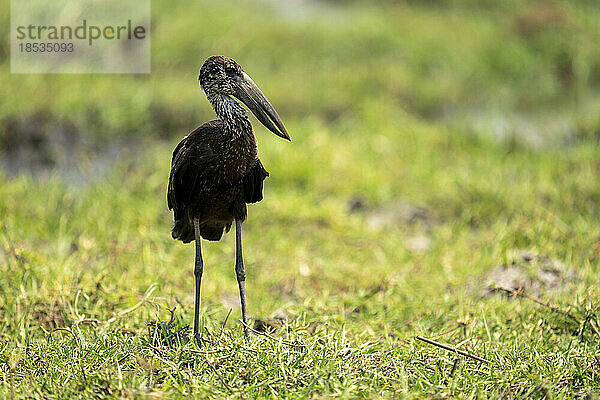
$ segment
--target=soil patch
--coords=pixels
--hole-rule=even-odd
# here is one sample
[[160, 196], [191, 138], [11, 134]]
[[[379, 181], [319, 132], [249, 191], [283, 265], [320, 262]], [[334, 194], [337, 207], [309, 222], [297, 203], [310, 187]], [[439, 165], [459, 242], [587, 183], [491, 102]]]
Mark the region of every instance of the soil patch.
[[404, 200], [399, 200], [390, 204], [379, 206], [370, 206], [362, 196], [356, 195], [351, 198], [348, 202], [348, 207], [349, 213], [360, 213], [365, 215], [368, 227], [372, 230], [376, 231], [410, 225], [422, 225], [426, 227], [430, 227], [435, 224], [435, 219], [429, 210], [423, 207], [412, 204]]
[[52, 302], [53, 303], [39, 302], [34, 305], [31, 314], [32, 319], [44, 329], [48, 331], [58, 328], [65, 327], [68, 325], [65, 311], [62, 304], [56, 301]]
[[284, 324], [288, 317], [286, 313], [282, 311], [277, 311], [272, 318], [262, 319], [255, 319], [253, 329], [259, 332], [265, 333], [272, 333], [278, 331]]
[[545, 292], [559, 290], [565, 287], [565, 285], [576, 279], [576, 273], [573, 266], [568, 266], [558, 260], [542, 255], [538, 255], [530, 251], [525, 250], [519, 252], [514, 260], [508, 265], [500, 265], [491, 270], [484, 280], [486, 284], [483, 293], [484, 297], [497, 293], [493, 288], [497, 286], [515, 290], [521, 290], [533, 295], [538, 295], [543, 291]]
[[96, 139], [78, 129], [73, 123], [66, 121], [58, 121], [43, 113], [38, 113], [26, 117], [5, 119], [0, 125], [0, 168], [9, 177], [27, 174], [37, 178], [47, 178], [57, 175], [62, 178], [66, 184], [78, 186], [88, 184], [106, 175], [114, 164], [125, 155], [138, 157], [141, 153], [139, 141], [134, 138], [119, 138], [111, 141]]

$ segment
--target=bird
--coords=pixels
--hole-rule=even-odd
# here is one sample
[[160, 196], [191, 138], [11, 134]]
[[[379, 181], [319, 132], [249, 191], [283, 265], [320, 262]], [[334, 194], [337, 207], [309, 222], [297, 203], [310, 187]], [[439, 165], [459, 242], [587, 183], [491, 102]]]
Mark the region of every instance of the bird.
[[173, 151], [167, 194], [168, 209], [173, 211], [174, 223], [172, 230], [172, 238], [186, 243], [195, 242], [195, 262], [194, 266], [195, 294], [193, 336], [200, 344], [199, 324], [200, 290], [204, 266], [201, 249], [201, 239], [218, 242], [234, 223], [236, 231], [235, 270], [239, 291], [245, 340], [249, 340], [247, 317], [245, 285], [246, 276], [242, 253], [242, 224], [247, 218], [247, 204], [260, 202], [263, 197], [263, 182], [269, 175], [258, 157], [257, 141], [245, 108], [238, 101], [242, 102], [266, 128], [281, 138], [292, 141], [276, 110], [257, 86], [236, 61], [225, 56], [211, 56], [201, 66], [198, 78], [199, 84], [216, 114], [218, 119], [207, 122], [195, 129], [180, 141]]

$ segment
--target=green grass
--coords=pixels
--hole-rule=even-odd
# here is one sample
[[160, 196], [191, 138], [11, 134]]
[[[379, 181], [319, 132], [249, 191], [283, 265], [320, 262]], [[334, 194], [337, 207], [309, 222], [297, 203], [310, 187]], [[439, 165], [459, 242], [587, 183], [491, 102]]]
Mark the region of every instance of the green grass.
[[[153, 72], [150, 76], [0, 76], [2, 90], [12, 94], [0, 106], [4, 135], [11, 136], [11, 123], [41, 113], [50, 128], [67, 122], [100, 141], [143, 136], [141, 150], [114, 163], [109, 173], [85, 185], [74, 185], [58, 173], [48, 179], [0, 176], [0, 397], [30, 398], [331, 397], [548, 398], [597, 397], [600, 392], [600, 339], [592, 327], [598, 326], [600, 242], [600, 163], [597, 114], [582, 113], [600, 82], [600, 60], [588, 46], [598, 35], [592, 2], [567, 3], [569, 27], [552, 27], [526, 38], [513, 25], [531, 10], [529, 2], [470, 8], [455, 0], [452, 7], [404, 5], [389, 1], [384, 8], [353, 2], [347, 9], [332, 1], [316, 20], [286, 19], [268, 8], [263, 16], [245, 13], [254, 5], [181, 5], [169, 11], [154, 3]], [[192, 344], [185, 326], [193, 322], [193, 247], [170, 239], [171, 218], [165, 198], [171, 150], [188, 129], [213, 116], [195, 81], [202, 59], [213, 53], [229, 54], [241, 63], [277, 107], [294, 141], [287, 144], [255, 123], [262, 161], [270, 173], [262, 203], [250, 206], [243, 233], [250, 321], [283, 317], [269, 337], [252, 334], [250, 344], [243, 341], [234, 269], [234, 238], [230, 233], [220, 243], [203, 243], [205, 267], [202, 291], [203, 347]], [[444, 110], [470, 110], [473, 106], [542, 115], [561, 109], [579, 128], [570, 139], [550, 137], [542, 148], [527, 147], [519, 138], [500, 141], [461, 124], [439, 122]], [[573, 318], [530, 300], [486, 293], [490, 273], [497, 265], [517, 263], [537, 285], [530, 293], [571, 314]], [[538, 263], [524, 263], [518, 255], [523, 249], [572, 267], [573, 273], [548, 286], [540, 283]], [[489, 359], [489, 366], [416, 340], [419, 334]], [[563, 83], [555, 68], [566, 50], [577, 56], [571, 80]], [[561, 28], [578, 39], [554, 42]], [[351, 212], [352, 202], [364, 204]]]
[[[148, 150], [142, 163], [118, 165], [116, 171], [128, 171], [86, 188], [70, 188], [56, 180], [38, 185], [26, 178], [2, 180], [0, 215], [7, 231], [2, 238], [2, 390], [8, 396], [11, 376], [17, 393], [65, 397], [107, 394], [134, 397], [159, 392], [177, 395], [250, 396], [392, 396], [403, 395], [496, 396], [502, 393], [519, 396], [532, 391], [568, 396], [599, 390], [598, 339], [592, 331], [527, 300], [508, 300], [502, 296], [481, 297], [487, 274], [494, 266], [514, 260], [519, 249], [530, 249], [576, 267], [577, 277], [541, 294], [584, 320], [587, 316], [597, 322], [599, 241], [599, 154], [593, 145], [537, 153], [522, 148], [512, 149], [412, 122], [389, 126], [374, 137], [359, 127], [339, 141], [338, 129], [307, 121], [288, 124], [297, 139], [290, 145], [259, 131], [262, 158], [272, 173], [263, 203], [251, 207], [244, 234], [250, 316], [265, 319], [282, 310], [288, 318], [274, 340], [253, 336], [249, 344], [244, 344], [235, 308], [221, 336], [220, 330], [231, 303], [237, 302], [231, 234], [220, 243], [204, 244], [206, 269], [203, 285], [202, 321], [211, 340], [199, 351], [193, 344], [168, 346], [148, 333], [148, 321], [169, 319], [167, 308], [176, 307], [176, 322], [190, 324], [193, 316], [193, 248], [169, 239], [170, 217], [163, 200], [171, 146], [158, 145]], [[400, 198], [425, 208], [432, 223], [398, 223], [379, 231], [369, 226], [368, 213], [348, 213], [348, 201], [358, 193], [374, 207], [390, 205]], [[417, 334], [433, 337], [460, 324], [466, 326], [440, 338], [491, 360], [491, 367], [462, 358], [450, 378], [449, 374], [456, 356], [414, 341]], [[407, 238], [426, 234], [432, 246], [422, 253], [407, 249]], [[285, 345], [280, 340], [301, 344], [302, 348]]]

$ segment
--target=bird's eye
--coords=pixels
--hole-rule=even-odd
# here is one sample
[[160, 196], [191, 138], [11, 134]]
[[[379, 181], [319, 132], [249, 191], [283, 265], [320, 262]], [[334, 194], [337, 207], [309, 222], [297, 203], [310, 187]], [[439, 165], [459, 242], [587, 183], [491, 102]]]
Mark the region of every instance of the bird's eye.
[[235, 75], [236, 73], [236, 69], [234, 67], [230, 66], [226, 66], [225, 68], [225, 72], [229, 75]]

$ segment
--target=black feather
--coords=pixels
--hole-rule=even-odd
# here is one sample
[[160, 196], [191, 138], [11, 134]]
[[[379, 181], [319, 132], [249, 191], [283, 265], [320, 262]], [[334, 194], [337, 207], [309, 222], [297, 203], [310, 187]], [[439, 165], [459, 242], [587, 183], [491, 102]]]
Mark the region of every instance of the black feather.
[[269, 175], [256, 155], [256, 143], [251, 131], [233, 141], [229, 133], [225, 131], [222, 121], [214, 120], [199, 127], [183, 139], [177, 146], [173, 154], [167, 197], [168, 206], [174, 213], [173, 238], [189, 243], [195, 239], [193, 219], [198, 217], [200, 224], [200, 234], [203, 239], [216, 241], [221, 239], [224, 231], [228, 231], [234, 219], [245, 220], [247, 214], [246, 203], [255, 203], [263, 199], [263, 181]]
[[243, 179], [244, 199], [246, 203], [255, 203], [261, 201], [263, 197], [263, 181], [270, 175], [265, 169], [259, 159], [257, 159], [255, 166], [245, 175]]
[[190, 222], [188, 218], [182, 218], [180, 219], [176, 219], [172, 230], [172, 237], [175, 239], [180, 240], [185, 243], [189, 243], [195, 239], [195, 236], [193, 226]]

